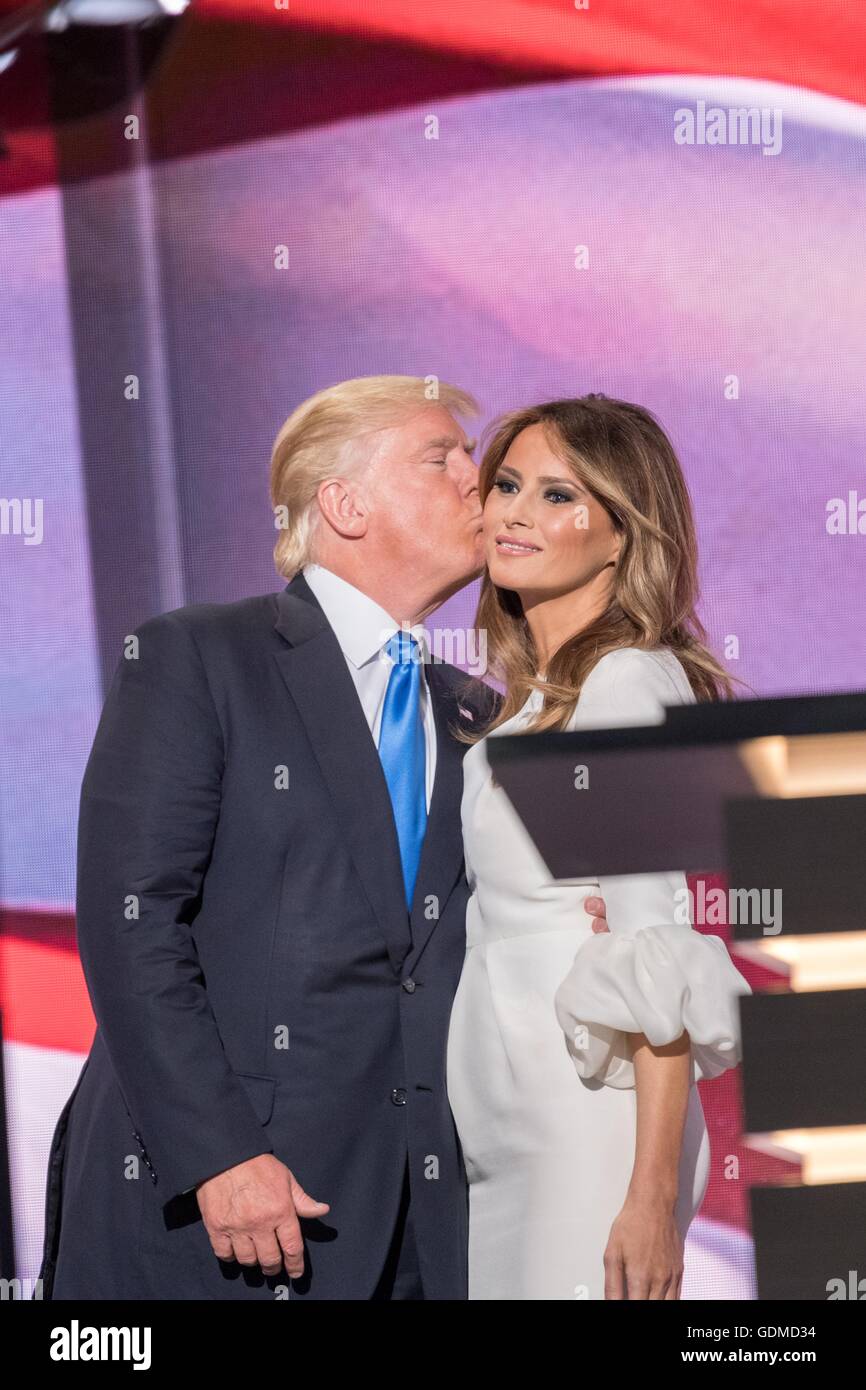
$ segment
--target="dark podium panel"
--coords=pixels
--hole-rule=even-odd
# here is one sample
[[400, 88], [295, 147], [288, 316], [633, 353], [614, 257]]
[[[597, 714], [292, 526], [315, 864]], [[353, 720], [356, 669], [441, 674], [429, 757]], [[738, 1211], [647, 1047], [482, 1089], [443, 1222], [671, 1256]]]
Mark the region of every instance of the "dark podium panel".
[[[799, 993], [765, 993], [742, 997], [739, 1002], [743, 1045], [742, 1086], [744, 1129], [750, 1133], [866, 1125], [866, 989], [840, 990]], [[863, 1225], [864, 1271], [866, 1276], [866, 1224]]]
[[[486, 744], [491, 767], [522, 819], [554, 878], [567, 879], [596, 874], [610, 875], [677, 870], [688, 872], [717, 869], [724, 865], [725, 801], [755, 795], [757, 790], [735, 746], [673, 746], [666, 726], [656, 728], [494, 737]], [[577, 769], [586, 767], [589, 787], [576, 789]]]
[[755, 1244], [758, 1299], [762, 1300], [839, 1301], [863, 1300], [866, 1295], [866, 1183], [854, 1182], [815, 1186], [755, 1187], [751, 1189], [751, 1222]]
[[[486, 746], [491, 769], [517, 810], [554, 878], [674, 871], [717, 872], [728, 866], [727, 804], [734, 800], [772, 802], [763, 750], [752, 741], [776, 738], [824, 738], [826, 734], [860, 736], [834, 744], [835, 758], [849, 763], [858, 750], [866, 767], [866, 693], [672, 706], [664, 724], [642, 727], [492, 736]], [[585, 767], [588, 787], [576, 788], [576, 770]]]
[[[733, 800], [726, 809], [727, 867], [731, 886], [782, 885], [782, 936], [811, 935], [866, 930], [866, 795]], [[759, 925], [734, 923], [733, 940], [742, 941], [762, 936]]]

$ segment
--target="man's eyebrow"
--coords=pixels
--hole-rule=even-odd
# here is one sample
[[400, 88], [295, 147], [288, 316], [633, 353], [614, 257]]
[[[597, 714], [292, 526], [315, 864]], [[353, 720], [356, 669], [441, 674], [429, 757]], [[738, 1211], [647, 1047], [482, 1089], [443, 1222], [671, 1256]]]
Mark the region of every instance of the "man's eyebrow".
[[[462, 442], [459, 438], [451, 436], [440, 436], [427, 441], [424, 447], [425, 449], [438, 448], [443, 448], [449, 451], [459, 446]], [[463, 445], [466, 452], [471, 454], [478, 440], [472, 439], [466, 441]]]

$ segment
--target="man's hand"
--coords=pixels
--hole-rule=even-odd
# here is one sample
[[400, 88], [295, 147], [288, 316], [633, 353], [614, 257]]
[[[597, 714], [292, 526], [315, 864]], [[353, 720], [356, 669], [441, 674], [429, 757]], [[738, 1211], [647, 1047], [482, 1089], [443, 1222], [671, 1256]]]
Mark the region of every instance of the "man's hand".
[[244, 1266], [259, 1265], [265, 1275], [278, 1275], [284, 1262], [289, 1278], [300, 1278], [304, 1269], [304, 1247], [298, 1217], [318, 1218], [330, 1211], [329, 1204], [312, 1199], [298, 1183], [290, 1169], [272, 1154], [260, 1154], [197, 1185], [196, 1193], [199, 1206], [215, 1255], [222, 1261], [236, 1260]]
[[606, 906], [604, 900], [600, 897], [593, 896], [587, 898], [584, 905], [586, 910], [592, 917], [592, 929], [594, 933], [609, 932], [609, 927], [606, 920]]

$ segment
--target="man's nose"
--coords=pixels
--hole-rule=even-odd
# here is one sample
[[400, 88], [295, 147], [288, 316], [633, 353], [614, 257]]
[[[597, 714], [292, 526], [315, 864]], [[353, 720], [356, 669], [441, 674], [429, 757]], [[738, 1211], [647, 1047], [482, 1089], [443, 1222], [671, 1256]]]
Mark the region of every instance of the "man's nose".
[[460, 478], [460, 486], [466, 497], [476, 500], [479, 492], [478, 479], [478, 469], [471, 459], [467, 458], [461, 467]]

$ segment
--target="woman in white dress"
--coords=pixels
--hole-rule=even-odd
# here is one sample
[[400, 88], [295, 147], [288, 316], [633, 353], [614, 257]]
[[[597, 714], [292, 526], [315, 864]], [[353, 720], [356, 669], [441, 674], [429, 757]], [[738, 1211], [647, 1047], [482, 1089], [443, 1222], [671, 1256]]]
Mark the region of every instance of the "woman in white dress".
[[[704, 1196], [709, 1176], [709, 1143], [695, 1080], [713, 1077], [740, 1061], [738, 995], [750, 992], [720, 939], [693, 930], [684, 874], [672, 873], [554, 882], [504, 791], [493, 782], [486, 752], [487, 737], [544, 728], [571, 729], [660, 722], [667, 704], [732, 696], [731, 680], [706, 648], [696, 613], [696, 552], [691, 507], [679, 464], [666, 436], [649, 413], [628, 403], [592, 396], [511, 412], [498, 423], [479, 470], [487, 560], [476, 625], [487, 637], [489, 666], [505, 683], [505, 700], [495, 722], [464, 756], [463, 830], [468, 881], [467, 952], [450, 1022], [447, 1064], [448, 1091], [469, 1178], [469, 1299], [678, 1299], [685, 1233]], [[608, 931], [592, 929], [592, 897], [605, 900]], [[592, 813], [590, 797], [574, 816]]]

